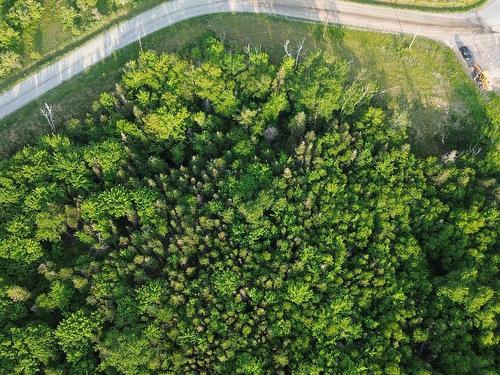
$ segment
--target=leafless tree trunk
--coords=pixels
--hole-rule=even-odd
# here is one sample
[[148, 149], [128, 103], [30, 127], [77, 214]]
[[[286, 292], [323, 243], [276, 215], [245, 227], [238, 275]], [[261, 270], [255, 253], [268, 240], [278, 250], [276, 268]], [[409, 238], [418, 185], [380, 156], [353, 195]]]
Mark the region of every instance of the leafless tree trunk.
[[295, 66], [297, 66], [299, 59], [301, 53], [303, 49], [305, 41], [305, 36], [298, 45], [296, 50], [293, 54], [291, 50], [290, 51], [289, 45], [290, 41], [288, 40], [287, 39], [283, 47], [287, 56], [294, 58], [295, 62]]
[[262, 46], [256, 47], [253, 48], [253, 52], [252, 49], [252, 48], [249, 43], [244, 49], [244, 52], [250, 57], [252, 53], [257, 53], [261, 52], [262, 48]]
[[289, 49], [289, 45], [290, 41], [288, 40], [287, 39], [284, 45], [284, 49], [287, 56], [292, 57], [292, 54]]
[[445, 164], [454, 163], [458, 156], [458, 151], [454, 150], [452, 150], [446, 154], [442, 156], [442, 160]]
[[57, 132], [53, 116], [52, 106], [46, 103], [45, 102], [43, 107], [40, 107], [40, 111], [42, 114], [46, 119], [51, 129], [54, 134]]
[[300, 43], [297, 48], [295, 61], [295, 65], [297, 65], [299, 60], [300, 55], [303, 49], [305, 41], [305, 37], [303, 37]]
[[481, 152], [482, 148], [478, 146], [480, 145], [475, 144], [477, 145], [471, 146], [473, 145], [469, 146], [468, 151], [474, 158], [476, 156]]

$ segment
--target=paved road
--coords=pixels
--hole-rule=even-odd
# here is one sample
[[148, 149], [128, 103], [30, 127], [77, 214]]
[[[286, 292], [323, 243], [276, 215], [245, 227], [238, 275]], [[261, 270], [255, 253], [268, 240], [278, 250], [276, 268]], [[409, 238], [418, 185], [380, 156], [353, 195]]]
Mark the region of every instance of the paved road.
[[341, 24], [366, 29], [396, 33], [416, 33], [445, 43], [456, 50], [463, 43], [470, 44], [476, 55], [477, 62], [490, 72], [493, 88], [500, 89], [500, 0], [490, 1], [487, 6], [477, 11], [449, 14], [429, 13], [331, 0], [171, 0], [114, 27], [65, 55], [51, 65], [41, 70], [0, 95], [0, 118], [4, 117], [101, 60], [109, 56], [113, 52], [151, 33], [180, 21], [202, 15], [226, 12], [239, 12], [262, 13], [287, 16], [310, 20]]

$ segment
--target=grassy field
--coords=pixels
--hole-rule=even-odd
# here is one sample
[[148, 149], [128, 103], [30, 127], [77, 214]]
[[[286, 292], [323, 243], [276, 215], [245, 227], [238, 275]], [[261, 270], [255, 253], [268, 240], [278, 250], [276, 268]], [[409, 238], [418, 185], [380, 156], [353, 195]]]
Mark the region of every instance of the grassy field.
[[[68, 51], [74, 48], [98, 33], [124, 20], [132, 17], [146, 10], [168, 0], [145, 0], [135, 1], [113, 13], [105, 15], [92, 27], [79, 35], [73, 35], [71, 31], [63, 29], [58, 9], [60, 4], [68, 3], [73, 0], [42, 0], [44, 10], [39, 23], [36, 28], [32, 47], [22, 58], [22, 69], [14, 72], [0, 79], [0, 91], [4, 90], [21, 80]], [[477, 7], [483, 4], [488, 0], [346, 0], [366, 3], [431, 11], [463, 11]]]
[[475, 8], [487, 2], [487, 0], [349, 0], [351, 1], [392, 6], [422, 10], [439, 11], [463, 11]]
[[145, 0], [135, 1], [114, 12], [102, 16], [102, 18], [87, 30], [75, 36], [71, 31], [63, 28], [58, 10], [60, 4], [69, 3], [73, 0], [41, 0], [44, 9], [40, 20], [34, 31], [33, 43], [31, 47], [22, 57], [22, 63], [23, 69], [12, 73], [3, 78], [0, 82], [0, 90], [7, 88], [55, 59], [70, 50], [97, 34], [121, 21], [132, 17], [158, 4], [165, 2], [167, 0]]
[[[484, 120], [484, 112], [479, 92], [468, 78], [453, 52], [440, 44], [424, 39], [417, 39], [410, 50], [410, 37], [360, 31], [266, 16], [245, 14], [231, 15], [225, 14], [192, 19], [157, 32], [142, 40], [143, 48], [172, 52], [186, 52], [201, 39], [209, 35], [214, 35], [225, 40], [231, 47], [240, 48], [249, 44], [261, 48], [269, 53], [274, 62], [278, 62], [284, 54], [283, 44], [286, 39], [293, 45], [305, 37], [305, 52], [320, 49], [350, 61], [355, 74], [362, 74], [376, 81], [380, 88], [379, 100], [395, 110], [407, 110], [412, 123], [411, 138], [413, 148], [423, 155], [438, 154], [449, 148], [463, 148], [467, 146], [478, 124]], [[48, 128], [38, 109], [41, 104], [47, 102], [54, 106], [55, 118], [60, 127], [70, 118], [84, 118], [99, 92], [112, 89], [120, 78], [124, 63], [138, 56], [139, 46], [135, 44], [117, 52], [110, 58], [92, 67], [85, 73], [63, 84], [0, 122], [0, 156], [4, 157], [24, 144], [47, 132]]]

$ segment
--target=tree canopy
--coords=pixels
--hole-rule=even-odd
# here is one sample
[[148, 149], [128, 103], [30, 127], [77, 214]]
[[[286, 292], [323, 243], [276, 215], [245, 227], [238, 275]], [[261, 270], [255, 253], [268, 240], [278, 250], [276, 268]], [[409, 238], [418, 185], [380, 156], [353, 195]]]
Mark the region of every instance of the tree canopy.
[[154, 374], [490, 374], [498, 373], [498, 244], [498, 139], [499, 113], [496, 99], [490, 103], [490, 121], [483, 129], [490, 141], [479, 155], [464, 154], [419, 160], [408, 145], [407, 116], [373, 104], [377, 89], [374, 82], [355, 80], [348, 63], [318, 52], [298, 61], [288, 56], [276, 67], [260, 49], [229, 50], [218, 40], [208, 39], [185, 59], [179, 55], [144, 52], [128, 64], [115, 91], [101, 94], [85, 121], [70, 121], [63, 133], [47, 136], [0, 163], [0, 365], [5, 374]]

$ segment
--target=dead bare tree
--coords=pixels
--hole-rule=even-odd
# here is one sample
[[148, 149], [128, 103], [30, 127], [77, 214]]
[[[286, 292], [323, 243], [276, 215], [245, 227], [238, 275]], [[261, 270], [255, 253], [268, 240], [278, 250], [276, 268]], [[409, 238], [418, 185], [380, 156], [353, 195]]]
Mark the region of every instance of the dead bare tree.
[[[370, 86], [365, 84], [363, 92], [361, 94], [353, 105], [353, 108], [356, 108], [359, 103], [370, 93], [375, 92], [372, 90], [370, 90]], [[341, 108], [341, 112], [344, 112], [346, 104], [348, 103], [348, 99], [350, 98], [346, 98], [343, 103]]]
[[292, 52], [289, 47], [290, 41], [286, 40], [283, 46], [285, 51], [285, 54], [295, 60], [295, 67], [297, 66], [300, 56], [301, 53], [303, 49], [305, 41], [305, 36], [297, 46], [295, 52]]
[[56, 133], [57, 131], [53, 117], [53, 115], [52, 106], [46, 103], [45, 102], [43, 107], [40, 107], [40, 111], [42, 114], [46, 119], [53, 133]]
[[264, 134], [265, 139], [269, 142], [271, 142], [276, 139], [276, 138], [278, 135], [278, 130], [274, 127], [269, 127], [265, 129]]
[[262, 50], [262, 46], [254, 47], [252, 48], [250, 44], [249, 44], [244, 48], [244, 52], [250, 57], [253, 53], [260, 53]]
[[[367, 80], [368, 76], [366, 71], [363, 70], [358, 74], [349, 88], [348, 88], [344, 97], [343, 103], [341, 108], [341, 112], [344, 112], [346, 105], [349, 103], [350, 99], [354, 97], [357, 93], [357, 88], [362, 88], [363, 91], [361, 93], [354, 103], [353, 108], [360, 104], [364, 98], [369, 94], [376, 94], [377, 92], [376, 88]], [[351, 60], [348, 64], [349, 64], [353, 61]]]
[[300, 55], [303, 49], [305, 41], [305, 37], [303, 37], [297, 48], [295, 62], [296, 66], [299, 60]]
[[292, 54], [289, 49], [289, 45], [290, 41], [288, 40], [287, 39], [284, 45], [284, 49], [287, 56], [292, 57]]
[[454, 163], [458, 156], [458, 151], [456, 150], [451, 150], [451, 151], [443, 155], [441, 159], [445, 164]]
[[444, 130], [441, 135], [441, 142], [444, 146], [445, 145], [446, 133]]
[[396, 86], [392, 87], [376, 92], [375, 95], [381, 96], [381, 95], [385, 94], [385, 93], [393, 90], [398, 89], [401, 87], [399, 86]]
[[482, 148], [477, 144], [473, 145], [474, 146], [470, 145], [467, 151], [469, 153], [474, 157], [478, 155], [482, 150]]

